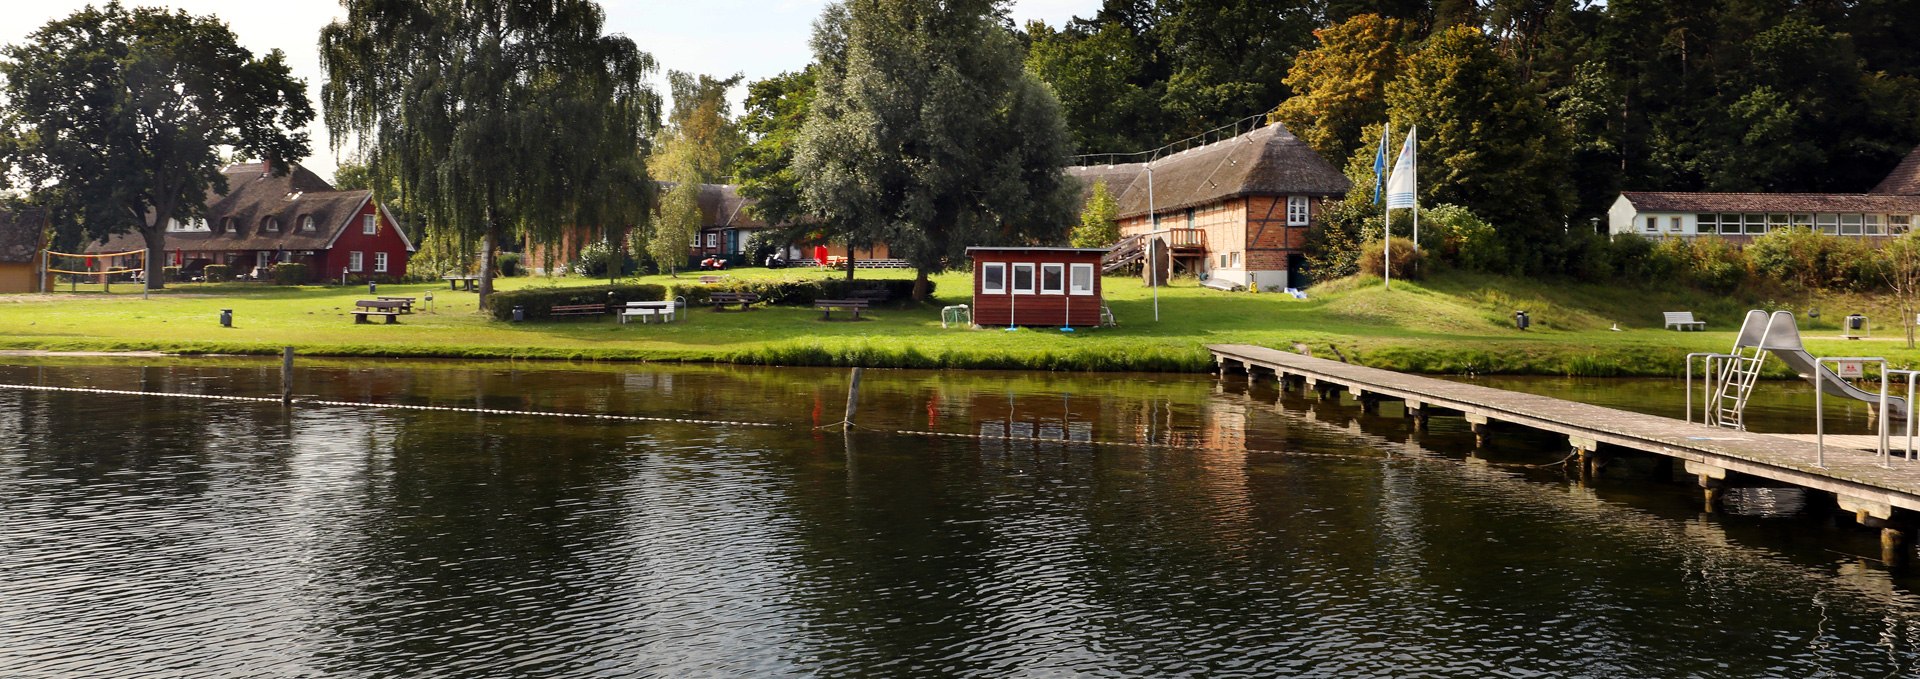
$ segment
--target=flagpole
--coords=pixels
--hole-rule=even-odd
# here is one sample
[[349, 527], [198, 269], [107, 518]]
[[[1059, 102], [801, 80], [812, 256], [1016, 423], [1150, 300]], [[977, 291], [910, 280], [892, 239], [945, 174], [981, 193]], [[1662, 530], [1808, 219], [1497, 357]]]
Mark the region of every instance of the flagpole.
[[[1383, 289], [1390, 290], [1391, 286], [1391, 217], [1392, 203], [1391, 192], [1392, 188], [1389, 184], [1384, 202], [1383, 223]], [[1391, 127], [1389, 122], [1385, 130], [1383, 140], [1390, 140]]]
[[1414, 195], [1413, 218], [1413, 242], [1417, 252], [1419, 244], [1418, 239], [1419, 231], [1418, 208], [1417, 179], [1418, 156], [1417, 125], [1410, 127], [1410, 137], [1412, 137], [1415, 151], [1412, 158], [1412, 166], [1414, 173], [1416, 189]]

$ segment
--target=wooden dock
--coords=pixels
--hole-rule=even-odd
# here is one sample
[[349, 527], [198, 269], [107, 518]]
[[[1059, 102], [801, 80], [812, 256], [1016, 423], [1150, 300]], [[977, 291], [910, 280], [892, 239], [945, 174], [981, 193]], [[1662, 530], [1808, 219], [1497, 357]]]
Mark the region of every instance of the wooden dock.
[[[1883, 540], [1904, 541], [1903, 528], [1914, 522], [1920, 507], [1920, 462], [1894, 457], [1886, 468], [1877, 453], [1861, 449], [1871, 436], [1828, 436], [1824, 467], [1816, 464], [1816, 446], [1811, 437], [1750, 433], [1560, 399], [1366, 367], [1250, 345], [1209, 345], [1221, 372], [1245, 371], [1250, 379], [1268, 372], [1290, 386], [1312, 388], [1325, 397], [1348, 391], [1368, 409], [1381, 401], [1402, 401], [1418, 427], [1432, 414], [1457, 414], [1465, 417], [1480, 440], [1491, 434], [1490, 424], [1507, 423], [1568, 436], [1569, 448], [1584, 460], [1604, 453], [1603, 445], [1665, 456], [1683, 461], [1688, 472], [1697, 475], [1711, 502], [1729, 472], [1832, 493], [1843, 509], [1855, 512], [1864, 525], [1883, 529]], [[1893, 437], [1892, 448], [1903, 448], [1904, 437]]]

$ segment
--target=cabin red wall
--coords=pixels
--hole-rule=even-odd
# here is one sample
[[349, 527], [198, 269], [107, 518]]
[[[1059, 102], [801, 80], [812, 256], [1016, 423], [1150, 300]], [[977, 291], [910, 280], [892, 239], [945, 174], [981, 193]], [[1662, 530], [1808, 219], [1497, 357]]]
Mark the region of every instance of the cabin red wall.
[[[1103, 301], [1103, 283], [1100, 273], [1100, 253], [1077, 253], [1045, 251], [974, 252], [973, 273], [973, 315], [975, 323], [984, 327], [1013, 325], [1052, 326], [1072, 325], [1097, 326]], [[1090, 264], [1094, 266], [1093, 295], [1038, 294], [1038, 265], [1043, 263], [1060, 263], [1069, 265], [1067, 272], [1070, 284], [1071, 264]], [[1032, 294], [1021, 294], [1013, 300], [1011, 265], [1008, 270], [1008, 294], [986, 295], [981, 292], [981, 265], [991, 262], [1035, 264], [1036, 292]]]
[[[331, 248], [320, 253], [317, 258], [319, 265], [314, 277], [318, 281], [339, 281], [343, 268], [350, 264], [350, 252], [357, 251], [364, 253], [362, 271], [349, 273], [349, 280], [361, 280], [375, 276], [396, 280], [405, 275], [410, 254], [394, 223], [370, 200], [349, 221]], [[379, 215], [380, 224], [377, 235], [362, 234], [364, 217], [369, 214]], [[375, 273], [375, 252], [387, 252], [389, 259], [388, 271]]]

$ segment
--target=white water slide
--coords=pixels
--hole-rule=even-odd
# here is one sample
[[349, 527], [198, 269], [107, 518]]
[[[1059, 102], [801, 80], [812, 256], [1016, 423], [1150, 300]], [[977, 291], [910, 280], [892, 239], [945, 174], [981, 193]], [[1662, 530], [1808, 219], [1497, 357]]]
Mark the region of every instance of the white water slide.
[[[1817, 371], [1820, 376], [1818, 383], [1825, 394], [1879, 405], [1880, 395], [1860, 389], [1845, 381], [1805, 350], [1793, 313], [1786, 311], [1775, 311], [1770, 316], [1762, 310], [1750, 310], [1744, 320], [1732, 353], [1738, 356], [1747, 356], [1747, 350], [1755, 349], [1764, 350], [1777, 357], [1804, 379], [1813, 382]], [[1732, 363], [1736, 371], [1752, 374], [1731, 376], [1729, 387], [1749, 389], [1759, 370], [1759, 356], [1754, 356], [1750, 364], [1744, 365], [1739, 360]], [[1887, 400], [1887, 411], [1892, 419], [1907, 419], [1908, 407], [1905, 399], [1889, 396]], [[1744, 406], [1745, 396], [1744, 392], [1738, 396], [1739, 405]]]

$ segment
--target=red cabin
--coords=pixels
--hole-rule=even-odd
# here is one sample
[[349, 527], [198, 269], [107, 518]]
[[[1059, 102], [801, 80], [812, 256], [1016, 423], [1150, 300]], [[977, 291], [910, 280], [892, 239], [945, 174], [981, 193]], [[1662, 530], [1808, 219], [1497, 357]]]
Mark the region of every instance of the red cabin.
[[1002, 247], [973, 247], [966, 250], [973, 262], [974, 298], [972, 310], [975, 324], [982, 326], [1098, 326], [1104, 304], [1100, 268], [1105, 248]]

